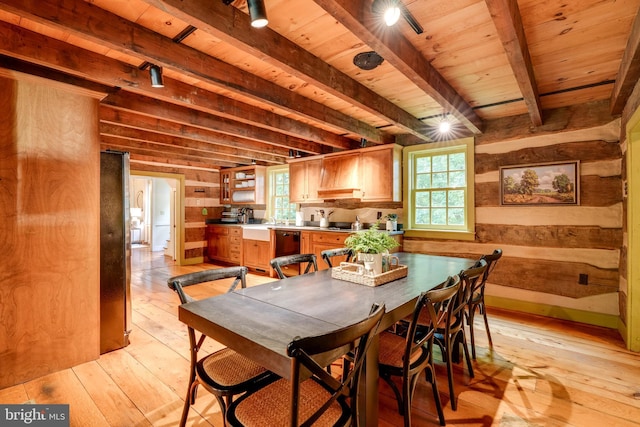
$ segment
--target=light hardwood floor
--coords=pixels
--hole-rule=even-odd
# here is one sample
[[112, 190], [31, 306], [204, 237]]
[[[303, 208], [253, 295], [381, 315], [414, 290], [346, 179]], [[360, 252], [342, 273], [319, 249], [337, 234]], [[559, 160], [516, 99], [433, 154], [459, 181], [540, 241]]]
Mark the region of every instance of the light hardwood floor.
[[[459, 400], [458, 411], [450, 409], [444, 366], [438, 362], [438, 380], [448, 426], [637, 426], [640, 422], [640, 355], [628, 352], [615, 331], [504, 311], [489, 310], [490, 323], [494, 344], [494, 350], [489, 352], [481, 316], [476, 322], [478, 359], [474, 364], [475, 378], [470, 379], [460, 366], [456, 367], [456, 391]], [[208, 264], [180, 268], [165, 260], [161, 252], [152, 255], [147, 249], [133, 249], [132, 297], [133, 303], [133, 329], [130, 346], [101, 356], [98, 360], [48, 375], [20, 385], [0, 390], [0, 403], [70, 403], [71, 426], [83, 427], [104, 426], [176, 426], [180, 417], [186, 387], [188, 364], [188, 340], [185, 326], [176, 319], [178, 299], [165, 285], [170, 276], [212, 267]], [[223, 426], [216, 401], [204, 390], [200, 390], [196, 404], [190, 413], [189, 426]], [[412, 413], [414, 426], [437, 425], [429, 387], [422, 380], [417, 389]], [[390, 389], [380, 382], [380, 426], [402, 426], [402, 417], [396, 412], [396, 404]], [[225, 289], [202, 286], [197, 292], [202, 296], [220, 293]], [[262, 276], [250, 275], [249, 286], [272, 280]], [[213, 350], [218, 344], [210, 342], [208, 349]]]

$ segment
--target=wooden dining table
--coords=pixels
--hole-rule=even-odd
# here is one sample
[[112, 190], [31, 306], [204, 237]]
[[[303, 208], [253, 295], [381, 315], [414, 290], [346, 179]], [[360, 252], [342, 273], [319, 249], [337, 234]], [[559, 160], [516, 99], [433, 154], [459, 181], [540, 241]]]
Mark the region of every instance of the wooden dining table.
[[[466, 258], [448, 257], [401, 252], [393, 254], [399, 258], [399, 263], [408, 267], [407, 276], [382, 285], [372, 287], [333, 278], [330, 269], [279, 280], [184, 304], [179, 307], [179, 320], [234, 350], [241, 353], [284, 378], [290, 379], [291, 360], [287, 353], [287, 345], [296, 337], [320, 335], [357, 322], [368, 316], [371, 306], [376, 303], [385, 305], [386, 312], [378, 330], [382, 331], [412, 312], [418, 296], [472, 265], [476, 260]], [[361, 425], [378, 426], [378, 369], [378, 342], [375, 338], [367, 354], [359, 402], [360, 408]]]

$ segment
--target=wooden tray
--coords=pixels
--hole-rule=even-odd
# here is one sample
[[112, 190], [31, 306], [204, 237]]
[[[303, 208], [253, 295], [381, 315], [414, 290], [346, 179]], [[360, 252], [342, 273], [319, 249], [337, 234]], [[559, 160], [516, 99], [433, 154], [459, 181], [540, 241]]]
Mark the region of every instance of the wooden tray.
[[408, 269], [406, 265], [391, 265], [391, 269], [389, 271], [376, 275], [367, 275], [363, 273], [364, 270], [361, 265], [350, 263], [341, 263], [341, 265], [331, 269], [331, 274], [333, 278], [373, 287], [381, 285], [407, 276]]

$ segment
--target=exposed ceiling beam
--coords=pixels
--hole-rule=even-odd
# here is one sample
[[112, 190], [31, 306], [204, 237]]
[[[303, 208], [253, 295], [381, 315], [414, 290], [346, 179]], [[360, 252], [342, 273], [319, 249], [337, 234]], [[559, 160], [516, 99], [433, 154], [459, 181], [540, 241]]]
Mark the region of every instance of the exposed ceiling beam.
[[213, 130], [225, 134], [238, 136], [260, 142], [265, 142], [288, 149], [296, 149], [311, 154], [323, 154], [326, 150], [326, 146], [316, 143], [286, 135], [262, 128], [201, 112], [173, 104], [166, 103], [158, 100], [131, 93], [121, 91], [107, 96], [102, 103], [113, 107], [167, 120], [204, 129]]
[[[63, 42], [0, 21], [0, 53], [16, 56], [27, 61], [38, 63], [58, 70], [105, 84], [122, 87], [123, 89], [161, 100], [196, 109], [222, 117], [229, 118], [320, 143], [344, 150], [354, 148], [354, 141], [289, 118], [187, 84], [182, 82], [165, 77], [163, 90], [152, 88], [147, 72], [102, 55], [81, 49]], [[66, 52], [59, 56], [58, 52]]]
[[482, 122], [470, 106], [424, 57], [399, 31], [384, 31], [382, 26], [376, 23], [377, 17], [372, 13], [370, 1], [364, 0], [313, 0], [319, 5], [401, 72], [433, 99], [448, 113], [452, 114], [468, 129], [474, 134], [481, 133]]
[[100, 105], [100, 122], [135, 129], [147, 131], [154, 134], [165, 135], [181, 138], [185, 138], [210, 144], [215, 152], [234, 155], [248, 159], [256, 158], [268, 163], [284, 163], [284, 159], [288, 156], [288, 149], [237, 137], [230, 137], [214, 131], [194, 127], [149, 116], [141, 115], [131, 111], [119, 110], [106, 105]]
[[[51, 0], [30, 1], [16, 0], [0, 0], [0, 8], [29, 19], [41, 24], [68, 32], [78, 37], [87, 39], [98, 45], [139, 58], [141, 63], [147, 61], [206, 82], [220, 88], [309, 119], [320, 122], [340, 133], [360, 135], [374, 143], [389, 143], [394, 139], [374, 127], [275, 84], [182, 44], [175, 43], [170, 39], [90, 4], [82, 0], [69, 0], [62, 2]], [[352, 148], [357, 148], [358, 142], [354, 141]]]
[[543, 122], [542, 109], [532, 63], [524, 31], [521, 15], [516, 0], [485, 0], [492, 18], [521, 91], [532, 122], [534, 126], [541, 126]]
[[617, 115], [621, 114], [633, 90], [640, 79], [640, 10], [634, 21], [633, 25], [620, 65], [610, 101], [612, 115]]
[[[162, 161], [163, 159], [180, 160], [187, 162], [191, 162], [212, 166], [207, 162], [207, 158], [202, 156], [201, 153], [194, 150], [185, 150], [184, 148], [170, 147], [166, 147], [150, 142], [134, 140], [109, 136], [101, 136], [101, 150], [110, 150], [123, 151], [138, 155], [142, 155], [153, 158], [157, 161]], [[215, 164], [224, 167], [234, 167], [236, 162], [220, 161]]]
[[220, 39], [236, 48], [244, 51], [266, 62], [282, 68], [293, 75], [321, 88], [331, 94], [385, 120], [426, 141], [430, 141], [428, 134], [428, 128], [423, 122], [371, 90], [274, 31], [267, 27], [257, 30], [251, 27], [249, 16], [233, 7], [225, 6], [222, 1], [194, 0], [187, 2], [180, 0], [142, 0], [147, 3], [171, 14], [193, 26]]

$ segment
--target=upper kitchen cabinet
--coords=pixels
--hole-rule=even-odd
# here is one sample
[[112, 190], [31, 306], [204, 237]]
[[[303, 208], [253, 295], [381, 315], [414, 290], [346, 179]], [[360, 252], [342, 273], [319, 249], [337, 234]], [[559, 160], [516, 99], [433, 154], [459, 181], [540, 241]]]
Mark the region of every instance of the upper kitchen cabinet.
[[224, 204], [266, 204], [266, 166], [247, 166], [242, 167], [224, 169], [220, 171], [220, 201]]
[[396, 144], [387, 144], [383, 145], [361, 149], [359, 163], [361, 191], [361, 201], [367, 201], [401, 202], [402, 198], [402, 147]]
[[297, 159], [289, 161], [289, 179], [290, 185], [289, 194], [290, 202], [295, 203], [305, 203], [321, 201], [322, 200], [318, 195], [318, 187], [320, 180], [322, 161], [321, 157], [309, 159]]
[[360, 154], [358, 150], [326, 155], [322, 159], [322, 165], [320, 177], [320, 184], [318, 190], [319, 197], [323, 199], [359, 198], [361, 189], [359, 166]]
[[289, 160], [290, 186], [290, 202], [303, 203], [340, 199], [355, 199], [365, 202], [402, 202], [402, 146], [395, 144], [386, 144], [366, 148], [299, 159]]

